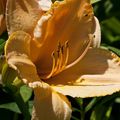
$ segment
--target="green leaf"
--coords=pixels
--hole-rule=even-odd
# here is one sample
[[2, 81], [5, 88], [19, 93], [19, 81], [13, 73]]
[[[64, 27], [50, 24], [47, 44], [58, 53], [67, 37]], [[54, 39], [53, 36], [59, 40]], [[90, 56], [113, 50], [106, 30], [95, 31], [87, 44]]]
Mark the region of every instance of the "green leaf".
[[5, 42], [5, 40], [1, 39], [0, 40], [0, 55], [3, 54], [4, 50]]
[[30, 120], [31, 116], [30, 115], [30, 111], [29, 113], [30, 109], [29, 111], [29, 106], [28, 102], [24, 102], [24, 101], [20, 93], [21, 92], [15, 92], [17, 93], [13, 94], [13, 97], [19, 108], [23, 115], [25, 119], [26, 120]]
[[4, 64], [2, 71], [2, 82], [3, 82], [5, 86], [11, 87], [12, 83], [15, 79], [17, 76], [17, 72], [8, 66], [8, 64]]
[[79, 104], [80, 104], [81, 107], [83, 104], [83, 99], [81, 98], [76, 98], [76, 102]]
[[104, 105], [100, 105], [102, 106], [96, 107], [97, 108], [93, 110], [91, 115], [90, 120], [109, 120], [110, 116], [111, 116], [112, 106], [110, 105], [111, 106]]
[[110, 116], [111, 116], [112, 106], [114, 102], [114, 100], [115, 98], [120, 96], [120, 93], [115, 93], [115, 94], [108, 96], [102, 97], [101, 100], [98, 101], [96, 105], [92, 111], [92, 113], [90, 119], [91, 120], [109, 120]]
[[70, 117], [73, 119], [71, 120], [81, 120], [79, 119], [74, 116]]
[[91, 0], [92, 5], [93, 4], [98, 2], [102, 0]]
[[92, 109], [95, 104], [96, 104], [99, 99], [100, 98], [93, 98], [85, 108], [85, 112], [87, 112], [91, 109]]
[[120, 55], [120, 49], [110, 46], [108, 46], [108, 49], [112, 51], [118, 55], [119, 57]]
[[90, 120], [105, 120], [105, 114], [108, 108], [106, 106], [102, 106], [102, 105], [98, 107], [94, 110], [93, 111], [91, 115]]
[[107, 111], [105, 115], [106, 119], [107, 120], [109, 120], [110, 119], [112, 110], [112, 106], [110, 106]]
[[2, 108], [12, 111], [16, 113], [19, 113], [20, 115], [21, 112], [18, 107], [16, 103], [15, 102], [11, 102], [11, 103], [2, 104], [1, 103], [0, 108]]
[[33, 101], [29, 101], [28, 103], [29, 107], [29, 111], [32, 116], [33, 105]]
[[6, 41], [4, 39], [0, 39], [0, 45]]
[[0, 58], [0, 74], [2, 71], [2, 69], [5, 63], [5, 59], [3, 55], [1, 55]]
[[24, 102], [27, 102], [30, 98], [32, 95], [32, 89], [28, 87], [25, 85], [23, 85], [20, 89], [20, 94]]
[[112, 31], [110, 32], [113, 32], [119, 35], [120, 35], [120, 29], [119, 31], [120, 26], [120, 22], [116, 17], [112, 17], [106, 20], [102, 21], [102, 25], [105, 26], [110, 30]]
[[72, 107], [72, 111], [75, 112], [79, 112], [80, 114], [81, 110], [74, 107]]
[[16, 77], [13, 82], [12, 85], [18, 88], [18, 89], [24, 84], [22, 80], [18, 77]]
[[112, 46], [106, 45], [108, 44], [103, 44], [103, 46], [101, 46], [101, 48], [109, 50], [113, 52], [119, 56], [120, 56], [120, 49], [116, 48]]
[[120, 97], [119, 97], [115, 99], [115, 103], [119, 103], [120, 105]]

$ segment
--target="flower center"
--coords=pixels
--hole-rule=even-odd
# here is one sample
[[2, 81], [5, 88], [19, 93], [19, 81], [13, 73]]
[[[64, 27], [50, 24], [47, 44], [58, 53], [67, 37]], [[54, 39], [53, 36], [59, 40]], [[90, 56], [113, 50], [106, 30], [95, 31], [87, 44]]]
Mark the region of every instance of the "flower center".
[[59, 43], [56, 51], [53, 51], [52, 56], [51, 54], [52, 60], [52, 64], [53, 62], [51, 71], [48, 75], [44, 76], [41, 76], [42, 79], [48, 79], [63, 71], [66, 67], [68, 61], [69, 53], [69, 48], [68, 41], [66, 41], [64, 45], [61, 45], [61, 43]]
[[[59, 41], [59, 43], [56, 50], [52, 52], [54, 53], [51, 54], [52, 60], [52, 67], [50, 72], [48, 73], [50, 74], [40, 76], [42, 80], [43, 79], [48, 79], [56, 75], [64, 70], [65, 70], [73, 66], [79, 62], [85, 55], [90, 47], [91, 43], [93, 39], [93, 36], [95, 35], [90, 34], [88, 35], [90, 40], [91, 41], [87, 41], [86, 44], [85, 43], [82, 47], [85, 49], [81, 50], [83, 49], [80, 50], [83, 51], [81, 55], [80, 53], [80, 56], [73, 62], [69, 64], [68, 63], [69, 58], [70, 54], [69, 56], [70, 52], [69, 41], [67, 41], [62, 45]], [[86, 45], [87, 43], [87, 47]], [[85, 47], [84, 46], [85, 44]]]

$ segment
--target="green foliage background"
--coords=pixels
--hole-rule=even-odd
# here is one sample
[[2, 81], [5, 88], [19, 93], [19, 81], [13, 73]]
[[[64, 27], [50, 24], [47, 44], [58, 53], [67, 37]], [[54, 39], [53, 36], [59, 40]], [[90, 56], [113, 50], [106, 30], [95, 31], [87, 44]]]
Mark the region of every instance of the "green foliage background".
[[[4, 63], [4, 58], [0, 57], [0, 73], [2, 72], [3, 76], [5, 73], [5, 76], [3, 82], [7, 85], [0, 85], [0, 120], [30, 120], [33, 102], [33, 97], [32, 90], [26, 86], [22, 84], [20, 79], [16, 77], [16, 75], [15, 71], [11, 70], [7, 65], [4, 65], [4, 69], [2, 70], [1, 71], [2, 66]], [[109, 96], [93, 98], [89, 98], [85, 99], [68, 97], [71, 102], [73, 110], [72, 116], [71, 120], [120, 120], [120, 93], [116, 93], [110, 96]], [[120, 0], [92, 0], [93, 5], [95, 14], [98, 18], [100, 22], [102, 34], [102, 44], [101, 46], [106, 48], [114, 52], [119, 56], [120, 56]], [[7, 33], [4, 33], [0, 38], [0, 55], [2, 55], [4, 50], [5, 41], [7, 40]], [[10, 76], [10, 72], [14, 73], [12, 74], [14, 75]], [[13, 82], [10, 86], [9, 82], [11, 81]], [[10, 77], [6, 77], [6, 74], [8, 76]], [[17, 84], [17, 87], [14, 86]]]

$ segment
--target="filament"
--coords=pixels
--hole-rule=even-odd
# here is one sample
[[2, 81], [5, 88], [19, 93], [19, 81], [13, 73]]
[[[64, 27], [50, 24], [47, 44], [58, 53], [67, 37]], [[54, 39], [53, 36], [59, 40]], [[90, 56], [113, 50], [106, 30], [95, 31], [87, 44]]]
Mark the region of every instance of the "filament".
[[61, 43], [58, 44], [58, 46], [57, 50], [53, 52], [51, 56], [52, 58], [52, 67], [51, 72], [47, 75], [41, 78], [46, 79], [48, 79], [63, 71], [64, 70], [65, 70], [73, 66], [79, 62], [81, 60], [88, 50], [90, 46], [93, 39], [93, 35], [90, 34], [89, 36], [90, 40], [84, 42], [81, 50], [82, 54], [73, 62], [72, 63], [67, 65], [69, 57], [69, 45], [68, 43], [70, 42], [66, 41], [64, 45], [61, 45]]

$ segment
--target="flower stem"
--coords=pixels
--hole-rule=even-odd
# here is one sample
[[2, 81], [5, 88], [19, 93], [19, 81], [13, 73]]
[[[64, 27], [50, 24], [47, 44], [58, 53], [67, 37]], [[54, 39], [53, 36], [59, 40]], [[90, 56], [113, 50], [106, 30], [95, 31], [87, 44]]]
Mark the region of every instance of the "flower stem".
[[25, 103], [22, 98], [20, 94], [18, 93], [13, 96], [17, 104], [23, 115], [25, 119], [23, 120], [30, 120], [31, 118], [28, 107], [28, 103]]
[[83, 104], [83, 99], [81, 98], [76, 98], [76, 102], [79, 104], [80, 110], [80, 117], [81, 119], [79, 120], [84, 120], [85, 118], [85, 110]]
[[79, 120], [84, 120], [85, 118], [85, 112], [83, 110], [81, 113], [81, 119]]

